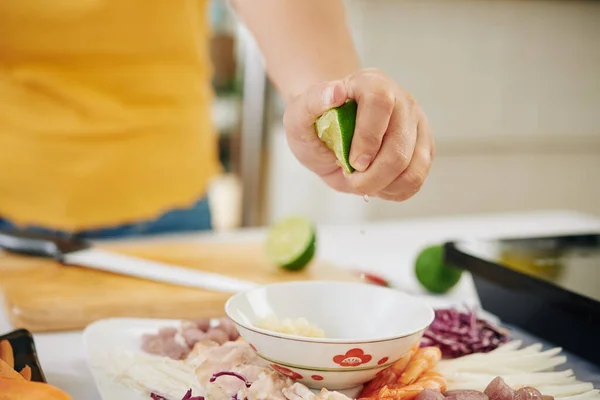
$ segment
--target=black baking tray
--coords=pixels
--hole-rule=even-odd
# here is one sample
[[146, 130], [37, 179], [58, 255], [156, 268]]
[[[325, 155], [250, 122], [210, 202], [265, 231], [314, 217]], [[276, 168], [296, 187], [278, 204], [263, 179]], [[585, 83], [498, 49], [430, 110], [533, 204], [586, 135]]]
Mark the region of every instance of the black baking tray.
[[31, 380], [33, 381], [47, 383], [40, 364], [37, 354], [33, 337], [30, 332], [24, 329], [20, 329], [1, 335], [0, 336], [0, 340], [8, 340], [13, 348], [15, 363], [15, 368], [18, 372], [27, 365], [31, 368], [32, 375]]
[[474, 240], [449, 242], [444, 244], [444, 256], [447, 263], [471, 272], [483, 308], [496, 315], [504, 321], [560, 346], [600, 366], [600, 232], [559, 236], [536, 237], [492, 240]]

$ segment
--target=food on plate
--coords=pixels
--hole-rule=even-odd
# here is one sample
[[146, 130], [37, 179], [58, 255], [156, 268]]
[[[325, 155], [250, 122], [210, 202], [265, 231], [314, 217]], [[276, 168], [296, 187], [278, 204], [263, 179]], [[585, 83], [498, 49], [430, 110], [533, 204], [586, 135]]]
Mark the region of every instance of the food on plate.
[[417, 351], [403, 373], [399, 376], [398, 382], [403, 385], [409, 385], [413, 383], [428, 370], [434, 367], [441, 359], [441, 351], [436, 347], [424, 347]]
[[478, 318], [474, 310], [469, 310], [465, 312], [452, 308], [447, 309], [439, 309], [435, 310], [435, 319], [424, 333], [421, 343], [422, 346], [436, 346], [440, 348], [445, 358], [454, 358], [474, 353], [483, 353], [491, 351], [509, 340], [508, 331], [493, 325], [489, 322], [483, 319]]
[[326, 389], [322, 389], [319, 394], [314, 394], [310, 389], [303, 385], [299, 383], [294, 383], [293, 385], [287, 388], [283, 389], [282, 393], [287, 400], [351, 400], [346, 396], [338, 392], [331, 392]]
[[414, 383], [406, 386], [400, 384], [389, 386], [384, 386], [378, 393], [363, 399], [364, 400], [410, 400], [414, 399], [422, 392], [426, 389], [436, 390], [442, 392], [445, 390], [445, 380], [442, 375], [434, 371], [427, 371], [420, 376]]
[[161, 329], [155, 334], [145, 334], [142, 338], [142, 349], [149, 354], [162, 355], [177, 360], [184, 359], [190, 352], [196, 343], [207, 340], [222, 344], [228, 341], [233, 341], [239, 339], [239, 334], [232, 320], [225, 317], [218, 320], [218, 322], [215, 326], [211, 326], [211, 319], [202, 319], [194, 321], [183, 321], [179, 328], [171, 327], [166, 327]]
[[415, 397], [415, 400], [444, 400], [445, 396], [440, 392], [432, 389], [426, 389], [421, 392]]
[[142, 393], [160, 395], [171, 400], [180, 399], [188, 389], [192, 389], [194, 393], [202, 393], [203, 388], [199, 385], [194, 371], [195, 367], [183, 360], [174, 360], [165, 356], [161, 356], [137, 352], [121, 351], [115, 351], [104, 355], [105, 359], [100, 365], [104, 367], [107, 373], [114, 380]]
[[[192, 389], [189, 389], [181, 399], [182, 400], [204, 400], [206, 399], [202, 396], [193, 396]], [[157, 394], [155, 393], [151, 393], [150, 396], [153, 400], [170, 400], [165, 397]]]
[[291, 216], [278, 221], [271, 225], [268, 231], [264, 249], [267, 257], [271, 262], [280, 268], [290, 271], [298, 271], [307, 267], [313, 259], [316, 251], [316, 229], [312, 221], [304, 217], [298, 216]]
[[413, 399], [421, 392], [425, 389], [433, 389], [441, 392], [445, 390], [446, 386], [445, 378], [437, 372], [432, 370], [441, 359], [441, 353], [439, 349], [435, 347], [425, 347], [418, 350], [414, 348], [405, 356], [391, 366], [379, 372], [373, 380], [365, 385], [359, 395], [359, 398], [372, 400], [395, 399], [409, 400]]
[[360, 397], [365, 397], [369, 396], [385, 386], [395, 384], [410, 362], [416, 351], [419, 349], [415, 346], [404, 356], [389, 367], [379, 372], [375, 378], [365, 384], [359, 396]]
[[484, 393], [488, 396], [489, 400], [512, 400], [514, 394], [514, 390], [500, 377], [495, 377], [488, 385], [484, 391]]
[[543, 397], [540, 391], [532, 387], [523, 387], [517, 390], [516, 390], [513, 396], [513, 400], [542, 400]]
[[107, 371], [113, 379], [156, 399], [179, 400], [190, 391], [197, 399], [224, 400], [240, 399], [247, 400], [351, 400], [338, 392], [323, 391], [318, 395], [313, 394], [308, 388], [273, 370], [266, 361], [258, 357], [249, 344], [240, 340], [220, 344], [210, 341], [198, 342], [184, 360], [174, 360], [164, 356], [115, 352], [108, 355], [110, 367]]
[[456, 389], [443, 392], [438, 392], [428, 389], [421, 392], [414, 400], [555, 400], [550, 396], [544, 396], [536, 388], [529, 386], [525, 386], [515, 390], [508, 386], [501, 377], [497, 377], [489, 383], [484, 391], [469, 389]]
[[446, 391], [443, 395], [445, 399], [452, 400], [489, 400], [488, 395], [482, 392], [475, 390], [453, 390], [451, 391]]
[[30, 367], [26, 366], [18, 373], [14, 368], [14, 355], [12, 347], [8, 340], [4, 340], [0, 342], [0, 400], [36, 400], [40, 399], [49, 400], [72, 400], [67, 394], [49, 384], [31, 381], [31, 371]]
[[418, 280], [424, 288], [433, 293], [438, 294], [442, 294], [447, 292], [455, 286], [460, 280], [463, 270], [448, 264], [444, 260], [444, 250], [442, 245], [433, 245], [425, 248], [418, 254], [415, 264], [415, 272]]
[[326, 146], [330, 150], [334, 153], [340, 166], [349, 174], [355, 171], [349, 161], [349, 157], [352, 140], [354, 133], [358, 104], [353, 100], [349, 100], [340, 106], [327, 111], [321, 116], [317, 120], [315, 124], [317, 135]]
[[286, 318], [279, 320], [275, 315], [271, 315], [266, 318], [258, 322], [257, 327], [274, 332], [300, 336], [305, 337], [324, 338], [325, 334], [324, 330], [313, 324], [304, 318], [295, 318], [297, 319]]
[[515, 393], [525, 387], [534, 388], [541, 393], [543, 400], [548, 400], [548, 396], [552, 396], [556, 400], [600, 400], [599, 391], [590, 383], [578, 381], [572, 370], [555, 371], [556, 367], [567, 362], [566, 357], [560, 354], [562, 349], [558, 348], [543, 350], [541, 343], [523, 347], [521, 341], [513, 341], [502, 345], [490, 352], [473, 354], [453, 359], [446, 359], [439, 362], [435, 369], [446, 378], [448, 390], [476, 390], [486, 393], [490, 400], [514, 400], [537, 399], [537, 393], [531, 389], [521, 390], [517, 399]]
[[[487, 352], [473, 353], [456, 358], [442, 359], [442, 350], [434, 346], [421, 347], [418, 343], [404, 357], [378, 373], [374, 379], [365, 384], [358, 396], [357, 400], [600, 400], [599, 392], [591, 384], [577, 381], [571, 370], [553, 371], [555, 367], [565, 362], [566, 358], [560, 355], [561, 349], [545, 350], [538, 344], [521, 348], [522, 342], [511, 341]], [[211, 340], [205, 337], [193, 344], [193, 348], [180, 360], [160, 355], [137, 353], [115, 352], [111, 354], [109, 374], [112, 378], [156, 400], [352, 400], [346, 395], [323, 388], [320, 393], [316, 393], [267, 361], [259, 357], [250, 344], [241, 339], [223, 341], [215, 336]], [[180, 329], [164, 328], [161, 333], [170, 337], [180, 334]], [[194, 322], [195, 330], [200, 326], [207, 332], [212, 326], [205, 321]], [[478, 322], [473, 313], [468, 320]], [[19, 380], [24, 381], [21, 375], [17, 374]]]

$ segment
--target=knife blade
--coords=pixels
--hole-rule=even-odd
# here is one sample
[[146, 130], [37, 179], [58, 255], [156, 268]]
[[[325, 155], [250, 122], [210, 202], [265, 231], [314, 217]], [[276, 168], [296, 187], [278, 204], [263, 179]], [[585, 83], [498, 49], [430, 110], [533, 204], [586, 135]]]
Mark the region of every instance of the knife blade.
[[79, 266], [97, 270], [154, 281], [221, 292], [234, 293], [251, 289], [257, 287], [257, 283], [239, 279], [220, 274], [196, 270], [191, 268], [154, 261], [95, 248], [91, 242], [72, 237], [61, 237], [43, 233], [14, 230], [0, 230], [0, 249], [12, 253], [51, 258], [65, 265]]

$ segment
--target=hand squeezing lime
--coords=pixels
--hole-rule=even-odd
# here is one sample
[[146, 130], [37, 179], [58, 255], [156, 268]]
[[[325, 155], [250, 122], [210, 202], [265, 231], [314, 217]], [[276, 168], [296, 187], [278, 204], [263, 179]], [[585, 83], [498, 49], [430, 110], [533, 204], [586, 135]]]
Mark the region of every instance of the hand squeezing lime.
[[281, 220], [272, 225], [269, 229], [265, 246], [265, 252], [270, 261], [281, 268], [292, 271], [300, 270], [306, 267], [314, 257], [316, 246], [316, 230], [312, 222], [306, 218], [298, 216], [293, 216]]
[[350, 173], [355, 172], [349, 161], [350, 149], [354, 132], [357, 112], [357, 102], [350, 100], [343, 105], [325, 112], [322, 116], [317, 119], [315, 125], [318, 136], [335, 155], [341, 166], [346, 172]]
[[444, 261], [443, 247], [440, 244], [427, 247], [420, 252], [416, 259], [415, 270], [417, 278], [422, 285], [429, 291], [433, 293], [440, 294], [447, 292], [458, 283], [462, 275], [463, 270], [447, 264]]

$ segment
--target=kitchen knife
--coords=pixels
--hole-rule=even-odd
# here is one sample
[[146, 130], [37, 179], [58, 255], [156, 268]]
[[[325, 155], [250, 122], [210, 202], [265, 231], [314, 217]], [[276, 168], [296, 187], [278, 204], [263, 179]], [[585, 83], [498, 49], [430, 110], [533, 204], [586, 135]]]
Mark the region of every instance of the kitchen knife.
[[50, 258], [66, 265], [80, 266], [103, 271], [160, 282], [215, 291], [233, 293], [247, 290], [257, 287], [259, 284], [214, 273], [204, 272], [193, 269], [121, 254], [95, 248], [90, 242], [76, 238], [61, 237], [35, 232], [27, 232], [16, 230], [0, 230], [0, 248], [8, 252]]

